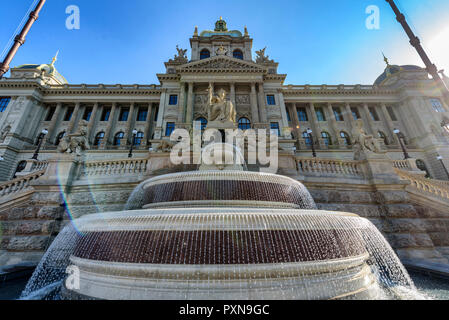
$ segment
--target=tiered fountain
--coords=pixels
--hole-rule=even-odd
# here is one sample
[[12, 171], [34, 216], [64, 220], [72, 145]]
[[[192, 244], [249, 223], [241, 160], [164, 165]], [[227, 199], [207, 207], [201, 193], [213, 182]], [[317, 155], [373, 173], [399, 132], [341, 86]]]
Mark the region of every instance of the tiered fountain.
[[[179, 173], [161, 176], [143, 182], [132, 195], [127, 208], [133, 210], [85, 216], [67, 227], [55, 241], [41, 263], [23, 294], [23, 298], [41, 298], [58, 288], [60, 297], [74, 299], [228, 299], [232, 300], [261, 299], [375, 299], [403, 297], [404, 292], [412, 292], [414, 287], [404, 268], [384, 238], [369, 221], [349, 213], [319, 211], [307, 189], [298, 181], [282, 176], [235, 170], [211, 170]], [[63, 282], [67, 265], [77, 266], [80, 272], [80, 288], [68, 288]]]

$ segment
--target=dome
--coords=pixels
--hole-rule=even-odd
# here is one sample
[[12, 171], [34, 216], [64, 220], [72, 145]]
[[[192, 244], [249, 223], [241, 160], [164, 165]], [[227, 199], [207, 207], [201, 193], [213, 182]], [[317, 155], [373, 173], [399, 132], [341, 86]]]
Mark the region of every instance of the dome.
[[46, 75], [52, 77], [61, 84], [65, 84], [68, 83], [66, 79], [57, 71], [54, 65], [57, 60], [58, 52], [55, 57], [52, 59], [52, 63], [48, 64], [27, 64], [21, 65], [13, 69], [24, 70], [39, 70], [45, 72]]
[[388, 64], [385, 70], [377, 79], [374, 84], [376, 85], [380, 85], [390, 76], [399, 72], [404, 71], [423, 71], [423, 68], [420, 67], [415, 65], [405, 65], [401, 66], [395, 65], [390, 65]]

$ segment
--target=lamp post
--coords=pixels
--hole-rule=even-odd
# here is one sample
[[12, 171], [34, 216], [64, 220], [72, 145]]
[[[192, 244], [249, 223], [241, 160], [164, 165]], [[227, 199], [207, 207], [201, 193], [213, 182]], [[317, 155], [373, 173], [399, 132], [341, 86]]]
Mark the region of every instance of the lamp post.
[[396, 134], [398, 139], [404, 155], [404, 159], [406, 160], [411, 158], [410, 157], [408, 153], [404, 143], [400, 134], [401, 133], [399, 129], [394, 129], [394, 134]]
[[449, 173], [443, 161], [443, 157], [439, 155], [437, 156], [437, 160], [439, 160], [449, 180]]
[[128, 156], [128, 158], [132, 158], [133, 154], [133, 150], [135, 142], [135, 140], [137, 133], [138, 133], [136, 129], [135, 129], [132, 131], [133, 135], [131, 145]]
[[38, 157], [41, 147], [46, 135], [48, 134], [48, 130], [47, 129], [43, 129], [41, 133], [39, 134], [38, 139], [38, 146], [32, 158], [30, 159], [38, 160]]
[[312, 152], [313, 157], [315, 158], [317, 157], [314, 145], [314, 141], [312, 133], [314, 132], [309, 128], [307, 130], [307, 133], [311, 142]]

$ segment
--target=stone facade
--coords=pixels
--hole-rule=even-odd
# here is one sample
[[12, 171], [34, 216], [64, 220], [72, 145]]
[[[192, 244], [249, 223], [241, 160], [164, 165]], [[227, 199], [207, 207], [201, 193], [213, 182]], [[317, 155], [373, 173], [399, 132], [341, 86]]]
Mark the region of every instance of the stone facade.
[[[301, 180], [310, 190], [320, 208], [356, 213], [373, 221], [388, 238], [401, 257], [418, 257], [447, 262], [449, 243], [448, 185], [441, 181], [449, 179], [442, 164], [449, 168], [449, 134], [440, 126], [449, 116], [449, 107], [424, 69], [416, 66], [393, 66], [389, 64], [373, 85], [284, 85], [287, 75], [278, 73], [278, 63], [268, 57], [265, 49], [259, 50], [253, 58], [252, 40], [247, 31], [228, 30], [225, 21], [219, 20], [214, 31], [195, 31], [191, 39], [191, 57], [178, 47], [174, 58], [165, 63], [165, 73], [158, 74], [159, 85], [141, 85], [69, 84], [55, 69], [54, 64], [20, 66], [11, 70], [11, 76], [0, 80], [0, 97], [5, 107], [0, 107], [0, 174], [0, 217], [2, 227], [0, 264], [12, 264], [22, 260], [35, 260], [46, 248], [64, 221], [89, 213], [122, 210], [133, 189], [143, 180], [158, 174], [195, 169], [187, 166], [173, 166], [165, 152], [154, 152], [164, 141], [168, 141], [172, 128], [192, 128], [194, 120], [207, 120], [207, 89], [226, 90], [229, 99], [236, 106], [237, 120], [247, 121], [252, 128], [278, 128], [281, 149], [279, 173]], [[385, 153], [381, 159], [363, 159], [354, 162], [354, 129], [359, 118], [366, 133], [377, 139]], [[59, 154], [57, 148], [63, 137], [78, 132], [83, 120], [87, 120], [87, 137], [90, 147], [81, 157]], [[37, 146], [39, 133], [44, 129], [48, 130], [37, 160], [30, 160]], [[394, 129], [400, 129], [411, 160], [403, 161], [403, 153]], [[125, 160], [132, 141], [134, 128], [137, 132], [132, 159]], [[310, 127], [318, 158], [312, 159], [311, 140], [305, 133]], [[424, 173], [417, 169], [415, 161], [434, 180], [423, 181]]]

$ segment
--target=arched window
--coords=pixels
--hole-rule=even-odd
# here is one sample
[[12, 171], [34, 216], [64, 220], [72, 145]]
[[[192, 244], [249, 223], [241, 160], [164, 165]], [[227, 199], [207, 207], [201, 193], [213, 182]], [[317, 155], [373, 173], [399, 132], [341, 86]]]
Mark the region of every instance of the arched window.
[[56, 146], [58, 146], [66, 134], [66, 132], [64, 131], [60, 133], [59, 133], [56, 138], [55, 143]]
[[384, 133], [380, 131], [378, 133], [378, 137], [384, 141], [385, 145], [389, 145], [388, 139], [385, 133]]
[[327, 132], [322, 132], [321, 135], [322, 139], [324, 139], [324, 142], [327, 146], [332, 145], [332, 141], [329, 133]]
[[243, 58], [243, 53], [240, 49], [236, 49], [235, 51], [234, 49], [233, 56], [233, 57], [239, 59], [243, 60], [244, 56]]
[[196, 122], [200, 122], [201, 124], [201, 131], [204, 131], [206, 128], [208, 123], [207, 119], [203, 118], [205, 117], [201, 117], [197, 119], [196, 118]]
[[243, 117], [239, 119], [238, 124], [239, 129], [243, 130], [251, 129], [251, 123], [249, 119], [245, 117]]
[[302, 134], [303, 139], [304, 139], [307, 146], [311, 146], [312, 144], [312, 140], [310, 136], [307, 132], [308, 131], [304, 131]]
[[95, 146], [99, 146], [104, 138], [105, 137], [105, 133], [104, 132], [100, 132], [95, 136], [94, 145]]
[[138, 132], [135, 138], [135, 145], [139, 146], [139, 144], [140, 146], [144, 137], [144, 133], [142, 132]]
[[120, 146], [121, 144], [121, 139], [125, 138], [124, 137], [124, 133], [122, 132], [117, 133], [114, 137], [114, 141], [113, 144], [115, 146]]
[[203, 49], [200, 53], [200, 60], [206, 59], [210, 57], [210, 51], [207, 49]]
[[342, 131], [341, 133], [340, 131], [340, 137], [344, 139], [345, 146], [346, 145], [348, 146], [351, 145], [351, 141], [349, 136], [346, 132]]

